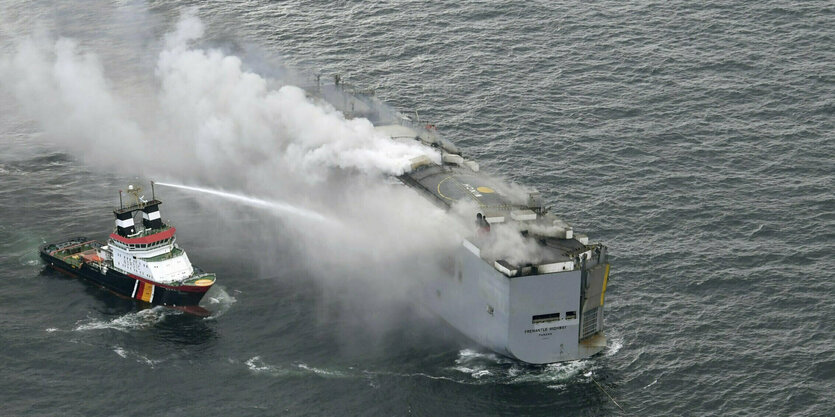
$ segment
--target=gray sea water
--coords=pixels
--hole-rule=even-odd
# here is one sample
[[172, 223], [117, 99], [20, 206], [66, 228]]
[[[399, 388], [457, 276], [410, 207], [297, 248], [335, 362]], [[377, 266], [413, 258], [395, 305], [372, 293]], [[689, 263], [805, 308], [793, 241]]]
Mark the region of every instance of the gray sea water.
[[[164, 216], [177, 222], [179, 240], [194, 262], [219, 274], [219, 288], [206, 299], [215, 315], [201, 320], [162, 308], [147, 309], [44, 268], [35, 251], [42, 242], [80, 233], [102, 238], [111, 225], [108, 208], [134, 172], [111, 170], [85, 160], [85, 149], [53, 148], [41, 125], [26, 117], [9, 93], [0, 99], [0, 415], [774, 415], [825, 416], [835, 414], [835, 108], [835, 8], [830, 1], [694, 2], [483, 2], [479, 1], [305, 2], [20, 1], [0, 1], [0, 53], [9, 54], [14, 37], [43, 28], [54, 35], [79, 39], [84, 49], [105, 54], [104, 68], [147, 65], [134, 51], [148, 49], [175, 25], [181, 11], [194, 6], [206, 26], [207, 42], [243, 56], [254, 70], [268, 76], [278, 61], [303, 73], [341, 74], [353, 84], [376, 89], [378, 97], [407, 114], [417, 110], [486, 170], [541, 190], [549, 206], [577, 228], [609, 246], [612, 264], [605, 319], [610, 346], [600, 355], [583, 361], [531, 367], [488, 352], [438, 322], [405, 318], [369, 338], [362, 321], [322, 307], [334, 301], [292, 264], [293, 241], [280, 242], [278, 252], [258, 251], [260, 243], [204, 234], [203, 226], [222, 224], [224, 214], [195, 203], [193, 196], [166, 190]], [[623, 407], [623, 412], [598, 387], [595, 380]]]

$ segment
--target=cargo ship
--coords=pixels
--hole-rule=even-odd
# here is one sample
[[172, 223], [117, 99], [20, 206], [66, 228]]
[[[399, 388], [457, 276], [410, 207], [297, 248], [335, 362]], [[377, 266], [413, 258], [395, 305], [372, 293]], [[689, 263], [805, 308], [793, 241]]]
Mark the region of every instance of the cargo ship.
[[[603, 313], [610, 268], [606, 245], [592, 242], [543, 205], [540, 193], [534, 190], [522, 195], [482, 172], [477, 162], [466, 157], [453, 143], [438, 132], [434, 125], [395, 111], [380, 101], [371, 90], [360, 90], [346, 84], [337, 75], [333, 84], [322, 85], [318, 77], [310, 95], [321, 97], [349, 118], [366, 118], [374, 125], [377, 132], [396, 141], [417, 141], [441, 153], [440, 163], [425, 156], [416, 157], [395, 180], [472, 226], [472, 234], [463, 237], [456, 251], [439, 255], [440, 274], [425, 285], [421, 303], [472, 340], [498, 353], [533, 365], [582, 359], [600, 352], [606, 347]], [[524, 246], [525, 256], [515, 255], [513, 245]]]
[[[208, 311], [197, 305], [216, 280], [215, 274], [205, 272], [191, 264], [186, 253], [176, 242], [175, 228], [163, 222], [158, 207], [163, 203], [154, 197], [147, 202], [141, 194], [141, 187], [130, 185], [127, 190], [128, 205], [122, 203], [123, 193], [119, 190], [120, 206], [113, 211], [115, 218], [115, 227], [106, 244], [82, 236], [54, 243], [49, 243], [39, 247], [40, 254], [49, 267], [72, 276], [80, 277], [119, 295], [152, 305], [163, 305], [199, 315], [208, 315]], [[134, 221], [141, 217], [141, 226]]]

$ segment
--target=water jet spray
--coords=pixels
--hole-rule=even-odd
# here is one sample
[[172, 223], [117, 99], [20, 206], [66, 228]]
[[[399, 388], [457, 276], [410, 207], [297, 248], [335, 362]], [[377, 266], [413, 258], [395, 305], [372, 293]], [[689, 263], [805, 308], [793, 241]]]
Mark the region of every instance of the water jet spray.
[[154, 184], [164, 186], [212, 195], [254, 207], [269, 209], [280, 213], [309, 219], [322, 222], [331, 222], [334, 221], [312, 210], [296, 207], [282, 202], [272, 201], [254, 197], [207, 188], [162, 182], [155, 181]]

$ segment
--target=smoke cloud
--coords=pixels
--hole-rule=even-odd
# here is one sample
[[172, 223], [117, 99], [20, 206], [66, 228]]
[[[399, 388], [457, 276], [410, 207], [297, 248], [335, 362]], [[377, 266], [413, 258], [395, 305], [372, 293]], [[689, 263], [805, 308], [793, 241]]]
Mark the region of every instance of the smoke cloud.
[[[131, 88], [121, 88], [120, 68], [112, 68], [76, 40], [33, 34], [6, 46], [0, 57], [0, 90], [13, 97], [24, 114], [39, 123], [46, 134], [44, 138], [90, 165], [115, 170], [125, 174], [240, 192], [273, 201], [287, 201], [336, 220], [332, 222], [304, 222], [290, 217], [268, 218], [254, 226], [236, 225], [238, 243], [253, 239], [263, 254], [289, 246], [270, 243], [278, 239], [290, 241], [296, 267], [310, 271], [328, 291], [349, 298], [352, 290], [369, 306], [368, 289], [373, 287], [378, 301], [397, 303], [414, 296], [422, 277], [434, 275], [438, 256], [448, 256], [472, 226], [462, 224], [409, 189], [384, 185], [383, 176], [402, 174], [412, 158], [424, 155], [437, 162], [440, 153], [415, 141], [396, 141], [376, 133], [372, 124], [366, 119], [346, 119], [343, 114], [297, 87], [248, 71], [240, 58], [217, 49], [198, 47], [206, 29], [194, 11], [182, 15], [173, 30], [151, 45], [159, 45], [152, 76], [131, 76]], [[274, 268], [275, 257], [263, 256], [264, 268]], [[241, 213], [241, 209], [224, 203], [224, 210]], [[124, 68], [124, 78], [131, 72], [141, 68]], [[214, 239], [237, 239], [229, 234]]]
[[[194, 48], [192, 44], [204, 35], [203, 24], [192, 11], [181, 18], [174, 31], [164, 36], [164, 48], [158, 55], [155, 74], [159, 86], [149, 109], [151, 116], [132, 113], [136, 108], [131, 98], [117, 96], [95, 54], [81, 52], [76, 42], [63, 38], [50, 43], [47, 39], [30, 37], [19, 43], [14, 53], [0, 62], [3, 84], [31, 116], [39, 121], [57, 144], [68, 149], [82, 147], [85, 159], [93, 163], [123, 166], [140, 165], [149, 172], [208, 182], [221, 181], [235, 186], [260, 174], [273, 174], [279, 169], [306, 183], [325, 181], [328, 168], [354, 170], [367, 175], [403, 173], [411, 158], [424, 154], [437, 162], [441, 159], [437, 151], [416, 142], [397, 142], [376, 133], [371, 123], [364, 119], [347, 119], [332, 107], [308, 98], [304, 90], [287, 84], [273, 90], [269, 84], [277, 82], [245, 70], [241, 58], [224, 54], [221, 50]], [[246, 170], [226, 171], [222, 167], [248, 166]]]

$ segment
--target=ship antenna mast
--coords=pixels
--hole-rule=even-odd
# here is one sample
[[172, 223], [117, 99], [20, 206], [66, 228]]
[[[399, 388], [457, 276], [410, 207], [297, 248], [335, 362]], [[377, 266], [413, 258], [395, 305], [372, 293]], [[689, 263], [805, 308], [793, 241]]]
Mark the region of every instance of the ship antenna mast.
[[152, 201], [155, 200], [154, 182], [155, 181], [151, 181], [150, 184], [151, 184], [152, 192]]
[[122, 209], [124, 208], [122, 198], [122, 190], [119, 190], [120, 209]]
[[143, 203], [140, 198], [140, 194], [142, 190], [141, 187], [130, 184], [127, 192], [133, 197], [132, 202], [133, 206], [142, 207]]

